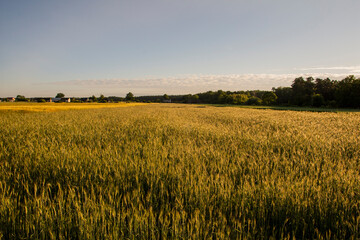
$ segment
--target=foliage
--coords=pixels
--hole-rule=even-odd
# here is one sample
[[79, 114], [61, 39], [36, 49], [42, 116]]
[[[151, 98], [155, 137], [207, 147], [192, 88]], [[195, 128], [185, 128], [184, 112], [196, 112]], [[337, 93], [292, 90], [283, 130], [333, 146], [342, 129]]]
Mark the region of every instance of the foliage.
[[276, 88], [273, 88], [273, 91], [277, 97], [276, 105], [290, 105], [291, 101], [292, 103], [293, 89], [290, 87], [280, 87]]
[[105, 97], [102, 93], [98, 99], [98, 102], [101, 103], [106, 103], [107, 102], [107, 98], [105, 98]]
[[[167, 95], [143, 96], [135, 97], [130, 91], [125, 98], [113, 96], [107, 97], [101, 95], [98, 100], [94, 95], [88, 99], [92, 102], [99, 102], [103, 103], [108, 102], [130, 101], [143, 102], [162, 102], [162, 100], [170, 100], [175, 103], [197, 103], [220, 104], [249, 105], [287, 106], [318, 107], [329, 107], [334, 108], [338, 107], [345, 108], [360, 108], [360, 78], [351, 75], [340, 81], [332, 80], [328, 78], [324, 79], [308, 77], [306, 79], [299, 77], [295, 79], [290, 87], [284, 87], [272, 88], [272, 91], [253, 90], [249, 91], [225, 91], [221, 90], [204, 92], [204, 93], [181, 95]], [[18, 95], [15, 101], [28, 101], [24, 96]], [[76, 98], [72, 100], [82, 102], [82, 98]], [[63, 93], [58, 93], [58, 95]]]
[[16, 95], [18, 96], [14, 99], [18, 102], [21, 102], [28, 101], [28, 100], [25, 96], [21, 95]]
[[163, 97], [164, 100], [170, 100], [170, 97], [166, 94], [164, 94]]
[[96, 102], [97, 102], [97, 99], [95, 95], [92, 95], [89, 99], [91, 100], [89, 101]]
[[133, 93], [129, 92], [126, 96], [125, 98], [127, 101], [131, 101], [135, 100]]
[[54, 98], [61, 98], [65, 97], [65, 94], [63, 93], [57, 93], [56, 97]]
[[254, 97], [250, 97], [246, 103], [248, 105], [260, 105], [262, 104], [262, 100], [260, 98], [253, 96]]
[[338, 104], [342, 107], [350, 107], [359, 108], [360, 106], [360, 78], [356, 79], [353, 75], [351, 75], [342, 80], [342, 81], [338, 82], [336, 90], [336, 97]]
[[274, 105], [272, 104], [276, 103], [277, 98], [278, 98], [276, 94], [273, 92], [267, 92], [263, 94], [262, 98], [262, 102], [266, 105]]
[[356, 79], [352, 74], [341, 81], [331, 80], [329, 78], [323, 79], [317, 78], [314, 83], [313, 77], [309, 77], [305, 80], [301, 77], [295, 79], [292, 84], [291, 88], [274, 88], [273, 90], [278, 97], [277, 104], [282, 105], [289, 103], [293, 105], [302, 106], [315, 106], [319, 107], [324, 105], [330, 107], [360, 108], [360, 78]]
[[[0, 115], [0, 234], [5, 239], [169, 239], [326, 239], [359, 239], [360, 191], [359, 147], [360, 141], [358, 133], [359, 113], [319, 113], [209, 107], [194, 105], [170, 105], [154, 104], [136, 107], [52, 112], [35, 112], [29, 113], [4, 111]], [[109, 104], [88, 104], [104, 107]]]
[[311, 104], [311, 97], [314, 93], [314, 88], [315, 84], [313, 83], [313, 79], [312, 77], [308, 77], [305, 82], [302, 76], [298, 78], [296, 78], [291, 86], [293, 95], [292, 98], [292, 104], [302, 106], [310, 106]]
[[320, 94], [314, 94], [312, 97], [312, 106], [316, 107], [320, 107], [324, 105], [325, 104], [324, 97]]
[[184, 98], [184, 102], [187, 103], [198, 103], [199, 101], [199, 96], [195, 94], [196, 95], [189, 94], [187, 95], [185, 95]]

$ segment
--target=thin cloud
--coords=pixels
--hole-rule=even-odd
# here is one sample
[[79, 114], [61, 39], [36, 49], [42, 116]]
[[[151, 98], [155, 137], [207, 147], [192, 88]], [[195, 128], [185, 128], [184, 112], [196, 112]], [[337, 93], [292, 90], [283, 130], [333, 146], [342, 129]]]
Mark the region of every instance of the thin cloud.
[[341, 71], [345, 71], [349, 73], [360, 73], [360, 66], [336, 66], [332, 67], [319, 67], [301, 68], [296, 70], [307, 71], [321, 71], [328, 70]]

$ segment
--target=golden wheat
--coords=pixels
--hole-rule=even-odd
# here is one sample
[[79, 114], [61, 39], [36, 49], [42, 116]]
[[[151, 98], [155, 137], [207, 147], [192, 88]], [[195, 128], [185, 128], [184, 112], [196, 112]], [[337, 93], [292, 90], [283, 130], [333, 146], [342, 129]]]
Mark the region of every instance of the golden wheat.
[[281, 111], [169, 104], [152, 104], [125, 108], [74, 110], [54, 112], [24, 112], [0, 111], [0, 234], [3, 238], [64, 239], [74, 238], [85, 239], [107, 238], [154, 239], [162, 238], [181, 239], [239, 239], [243, 238], [260, 239], [278, 238], [323, 239], [355, 239], [360, 237], [360, 113], [320, 113]]
[[137, 103], [133, 102], [129, 103], [125, 102], [115, 103], [105, 103], [107, 104], [101, 103], [31, 103], [23, 102], [9, 103], [5, 102], [0, 104], [0, 110], [12, 111], [33, 112], [49, 112], [69, 110], [89, 109], [106, 108], [115, 108], [124, 107], [137, 106], [146, 105], [149, 103]]

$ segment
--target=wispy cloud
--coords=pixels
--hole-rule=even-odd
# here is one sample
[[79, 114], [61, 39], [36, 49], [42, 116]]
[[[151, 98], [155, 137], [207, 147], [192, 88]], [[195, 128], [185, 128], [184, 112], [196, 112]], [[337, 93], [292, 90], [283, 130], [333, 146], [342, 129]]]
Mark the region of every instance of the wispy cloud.
[[344, 73], [351, 73], [355, 74], [360, 73], [360, 66], [335, 66], [331, 67], [317, 67], [301, 68], [296, 70], [307, 71], [340, 71]]
[[174, 77], [146, 78], [138, 79], [95, 79], [75, 80], [55, 82], [51, 84], [63, 89], [68, 88], [70, 90], [80, 89], [87, 94], [91, 94], [100, 92], [106, 94], [122, 95], [131, 90], [136, 95], [145, 95], [162, 94], [166, 93], [171, 94], [197, 93], [212, 90], [253, 90], [257, 89], [262, 90], [269, 90], [273, 87], [286, 86], [290, 86], [292, 82], [295, 78], [300, 76], [307, 77], [311, 76], [315, 78], [322, 78], [341, 79], [347, 76], [346, 74], [331, 74], [308, 73], [304, 74], [239, 74], [217, 75], [185, 75]]

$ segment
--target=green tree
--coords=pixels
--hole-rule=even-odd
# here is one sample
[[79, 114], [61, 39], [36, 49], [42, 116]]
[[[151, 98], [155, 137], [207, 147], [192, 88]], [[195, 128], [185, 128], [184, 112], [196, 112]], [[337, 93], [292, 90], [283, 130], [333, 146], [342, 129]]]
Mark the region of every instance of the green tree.
[[325, 102], [327, 103], [331, 101], [335, 100], [335, 95], [337, 83], [337, 81], [331, 80], [329, 78], [323, 79], [317, 78], [315, 81], [315, 93], [317, 94], [321, 94], [323, 97]]
[[262, 99], [263, 103], [267, 105], [270, 105], [276, 103], [277, 97], [275, 93], [273, 92], [267, 92], [263, 94]]
[[133, 93], [129, 92], [126, 96], [125, 99], [128, 101], [133, 101], [135, 99]]
[[166, 94], [163, 95], [164, 100], [169, 100], [171, 98]]
[[65, 97], [65, 94], [61, 93], [57, 93], [56, 97], [54, 98], [61, 98]]
[[104, 95], [102, 93], [98, 99], [98, 102], [103, 103], [107, 102], [106, 101], [106, 99]]
[[306, 81], [302, 78], [304, 77], [300, 77], [295, 79], [292, 85], [291, 84], [293, 94], [292, 101], [293, 104], [301, 106], [304, 105], [311, 105], [311, 99], [315, 89], [315, 83], [312, 81], [315, 80], [311, 77], [307, 77]]
[[21, 95], [17, 95], [16, 99], [14, 100], [19, 101], [27, 101], [29, 100], [24, 97], [26, 96]]
[[96, 96], [94, 95], [93, 95], [89, 98], [92, 102], [96, 102], [97, 100]]
[[260, 105], [262, 104], [262, 100], [259, 98], [254, 96], [250, 98], [249, 98], [247, 102], [246, 103], [246, 104], [251, 105]]
[[198, 103], [199, 101], [199, 96], [196, 94], [191, 97], [193, 98], [191, 98], [193, 103]]
[[324, 97], [320, 94], [314, 94], [312, 97], [312, 106], [319, 107], [323, 106], [325, 104]]
[[187, 103], [198, 103], [199, 101], [199, 96], [197, 94], [193, 95], [191, 94], [187, 94], [189, 95], [185, 95], [184, 98], [184, 102]]
[[293, 94], [292, 92], [292, 88], [288, 87], [279, 87], [277, 88], [273, 88], [273, 90], [275, 93], [277, 97], [277, 104], [282, 105], [289, 105], [292, 99]]
[[338, 104], [342, 107], [352, 107], [359, 108], [360, 106], [360, 78], [356, 79], [354, 75], [349, 75], [349, 76], [337, 83], [336, 97]]

